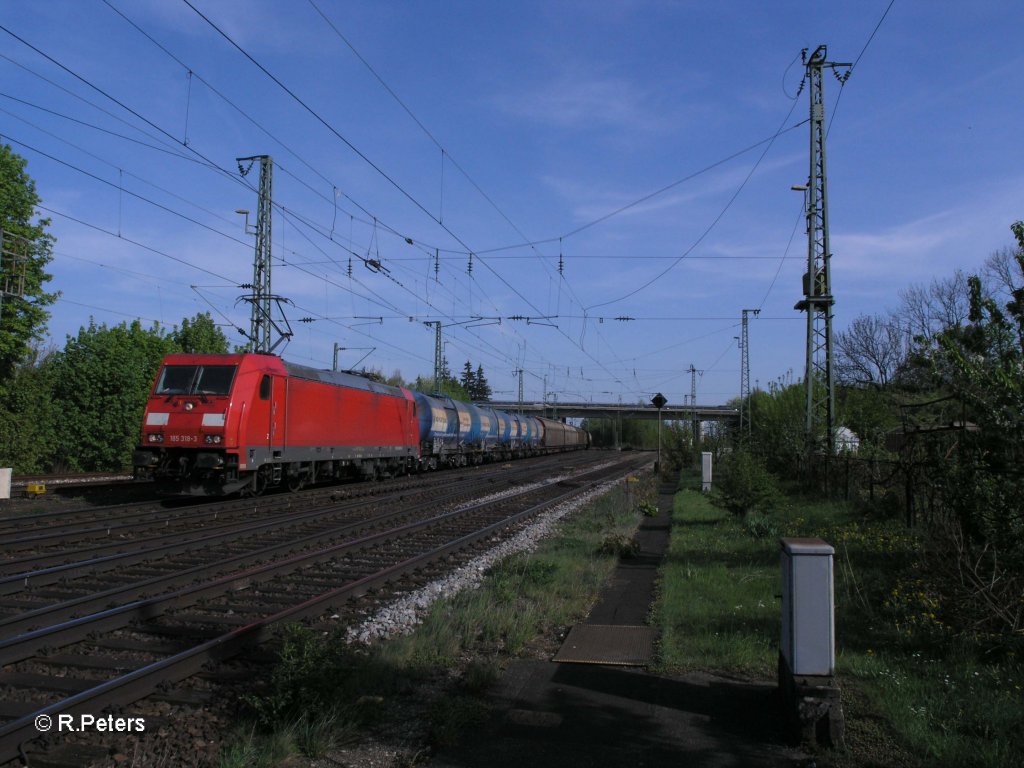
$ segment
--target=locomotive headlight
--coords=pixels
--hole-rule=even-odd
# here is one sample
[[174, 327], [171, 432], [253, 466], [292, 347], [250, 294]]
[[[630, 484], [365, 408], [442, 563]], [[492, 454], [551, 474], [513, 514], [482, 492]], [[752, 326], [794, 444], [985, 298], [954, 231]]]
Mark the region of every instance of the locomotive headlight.
[[205, 442], [208, 444], [220, 444], [222, 441], [222, 437], [219, 435], [205, 435]]
[[187, 411], [191, 411], [194, 407], [195, 404], [192, 402], [186, 402], [183, 408]]
[[164, 435], [157, 433], [152, 433], [148, 435], [148, 441], [152, 443], [162, 443], [164, 439]]

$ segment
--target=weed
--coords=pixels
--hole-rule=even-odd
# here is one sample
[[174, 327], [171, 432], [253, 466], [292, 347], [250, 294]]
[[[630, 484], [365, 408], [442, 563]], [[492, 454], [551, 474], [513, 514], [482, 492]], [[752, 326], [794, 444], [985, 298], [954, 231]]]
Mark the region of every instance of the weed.
[[774, 540], [779, 538], [779, 529], [777, 524], [771, 517], [761, 514], [750, 514], [743, 522], [744, 528], [749, 535], [756, 539], [770, 539]]
[[258, 754], [258, 750], [252, 740], [233, 742], [222, 750], [219, 761], [219, 768], [250, 768], [254, 763]]
[[455, 695], [445, 697], [436, 702], [428, 714], [431, 741], [438, 747], [449, 747], [457, 744], [462, 733], [483, 723], [487, 716], [487, 708], [475, 697]]
[[[835, 547], [837, 672], [841, 688], [855, 691], [869, 722], [848, 723], [848, 754], [838, 765], [904, 764], [903, 756], [922, 755], [925, 764], [997, 768], [1015, 767], [1024, 751], [1024, 664], [1014, 650], [988, 653], [981, 637], [955, 637], [943, 623], [943, 595], [928, 588], [919, 571], [920, 541], [895, 520], [867, 520], [841, 504], [792, 502], [768, 519], [785, 536], [818, 536]], [[661, 574], [661, 592], [654, 619], [662, 628], [661, 665], [664, 671], [695, 669], [730, 671], [771, 679], [777, 657], [780, 625], [778, 546], [770, 533], [759, 537], [750, 528], [763, 526], [753, 515], [743, 521], [714, 506], [697, 492], [686, 490], [677, 495], [670, 550]], [[877, 720], [886, 735], [885, 754], [871, 752], [879, 747]]]
[[315, 715], [308, 712], [291, 727], [296, 745], [304, 756], [315, 759], [325, 755], [336, 746], [346, 740], [350, 740], [354, 734], [354, 727], [351, 722], [346, 722], [337, 711], [332, 710], [320, 715]]
[[640, 514], [646, 517], [656, 517], [659, 513], [657, 505], [650, 501], [645, 501], [638, 504], [637, 510]]
[[281, 728], [266, 734], [257, 732], [256, 727], [251, 727], [248, 731], [232, 739], [222, 750], [218, 762], [219, 768], [272, 768], [279, 765], [296, 752], [291, 728]]
[[[280, 642], [280, 661], [263, 693], [247, 700], [263, 729], [288, 735], [293, 748], [307, 755], [319, 754], [351, 735], [357, 727], [391, 717], [390, 701], [414, 692], [420, 679], [460, 681], [432, 706], [429, 716], [431, 740], [439, 746], [454, 744], [463, 730], [478, 725], [487, 714], [480, 697], [499, 677], [503, 660], [522, 652], [541, 635], [551, 636], [584, 615], [617, 563], [613, 558], [593, 556], [607, 538], [616, 542], [614, 555], [629, 547], [639, 518], [626, 496], [647, 497], [654, 491], [650, 479], [613, 491], [558, 524], [558, 534], [540, 543], [535, 552], [512, 556], [490, 569], [481, 587], [434, 603], [414, 634], [393, 638], [366, 651], [354, 652], [339, 638], [326, 638], [297, 626], [286, 629]], [[252, 758], [260, 752], [259, 740], [254, 744], [241, 742], [225, 751], [225, 768], [258, 764]], [[308, 712], [330, 712], [330, 716], [309, 720]]]
[[483, 694], [495, 684], [501, 675], [501, 668], [496, 659], [489, 657], [474, 660], [469, 663], [464, 673], [462, 682], [464, 690], [471, 695], [479, 696]]
[[639, 551], [639, 546], [632, 536], [628, 537], [618, 533], [606, 536], [598, 547], [597, 552], [602, 555], [610, 555], [621, 558], [633, 558], [637, 556]]

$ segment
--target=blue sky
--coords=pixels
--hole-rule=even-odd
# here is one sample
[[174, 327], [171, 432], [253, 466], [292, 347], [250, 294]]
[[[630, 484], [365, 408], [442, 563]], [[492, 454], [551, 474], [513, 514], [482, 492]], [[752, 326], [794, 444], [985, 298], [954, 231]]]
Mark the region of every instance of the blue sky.
[[631, 1], [617, 2], [339, 2], [335, 0], [190, 0], [61, 0], [33, 3], [0, 3], [0, 136], [25, 158], [57, 240], [51, 288], [62, 291], [48, 328], [56, 347], [88, 321], [174, 324], [205, 310], [240, 344], [250, 318], [240, 285], [252, 280], [253, 243], [235, 209], [256, 210], [256, 170], [242, 179], [234, 158], [269, 153], [274, 159], [273, 280], [294, 332], [284, 357], [326, 369], [340, 344], [341, 366], [363, 365], [411, 378], [432, 373], [434, 336], [424, 321], [441, 321], [449, 366], [482, 365], [499, 399], [516, 397], [515, 369], [523, 368], [527, 399], [647, 401], [658, 390], [678, 404], [690, 393], [690, 364], [701, 370], [697, 402], [720, 405], [740, 391], [740, 311], [761, 309], [750, 325], [751, 380], [763, 385], [804, 372], [805, 320], [795, 309], [807, 260], [801, 195], [790, 190], [808, 176], [808, 103], [799, 51], [827, 43], [830, 61], [858, 62], [845, 86], [827, 76], [828, 163], [835, 329], [898, 304], [900, 290], [976, 267], [991, 253], [1011, 244], [1010, 223], [1024, 217], [1021, 151], [1023, 55], [1017, 42], [1024, 12], [1018, 0], [968, 2], [863, 0], [852, 3]]

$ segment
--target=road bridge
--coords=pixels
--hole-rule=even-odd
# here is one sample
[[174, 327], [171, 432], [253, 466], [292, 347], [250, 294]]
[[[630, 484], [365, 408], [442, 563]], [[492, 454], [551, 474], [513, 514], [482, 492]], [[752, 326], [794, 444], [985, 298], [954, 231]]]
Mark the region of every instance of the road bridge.
[[[516, 401], [491, 401], [486, 404], [491, 407], [509, 412], [517, 412], [554, 419], [571, 418], [658, 420], [659, 410], [650, 404], [571, 402], [525, 402], [521, 404]], [[689, 405], [667, 405], [661, 409], [661, 418], [666, 421], [727, 421], [739, 419], [739, 413], [737, 409], [726, 406], [706, 406], [698, 404], [693, 406]]]

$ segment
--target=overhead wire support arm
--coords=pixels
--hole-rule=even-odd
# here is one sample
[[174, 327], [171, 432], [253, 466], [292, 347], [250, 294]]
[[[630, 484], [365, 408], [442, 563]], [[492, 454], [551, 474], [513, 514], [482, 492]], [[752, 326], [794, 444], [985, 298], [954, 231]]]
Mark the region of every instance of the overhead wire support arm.
[[559, 315], [549, 316], [539, 316], [535, 317], [522, 315], [513, 315], [506, 318], [504, 318], [510, 321], [525, 321], [529, 325], [547, 326], [548, 327], [558, 328], [557, 324], [548, 321], [558, 319]]
[[333, 346], [333, 350], [332, 371], [338, 371], [338, 353], [341, 351], [363, 351], [366, 353], [348, 370], [354, 370], [371, 354], [376, 350], [376, 347], [344, 347], [335, 342]]

